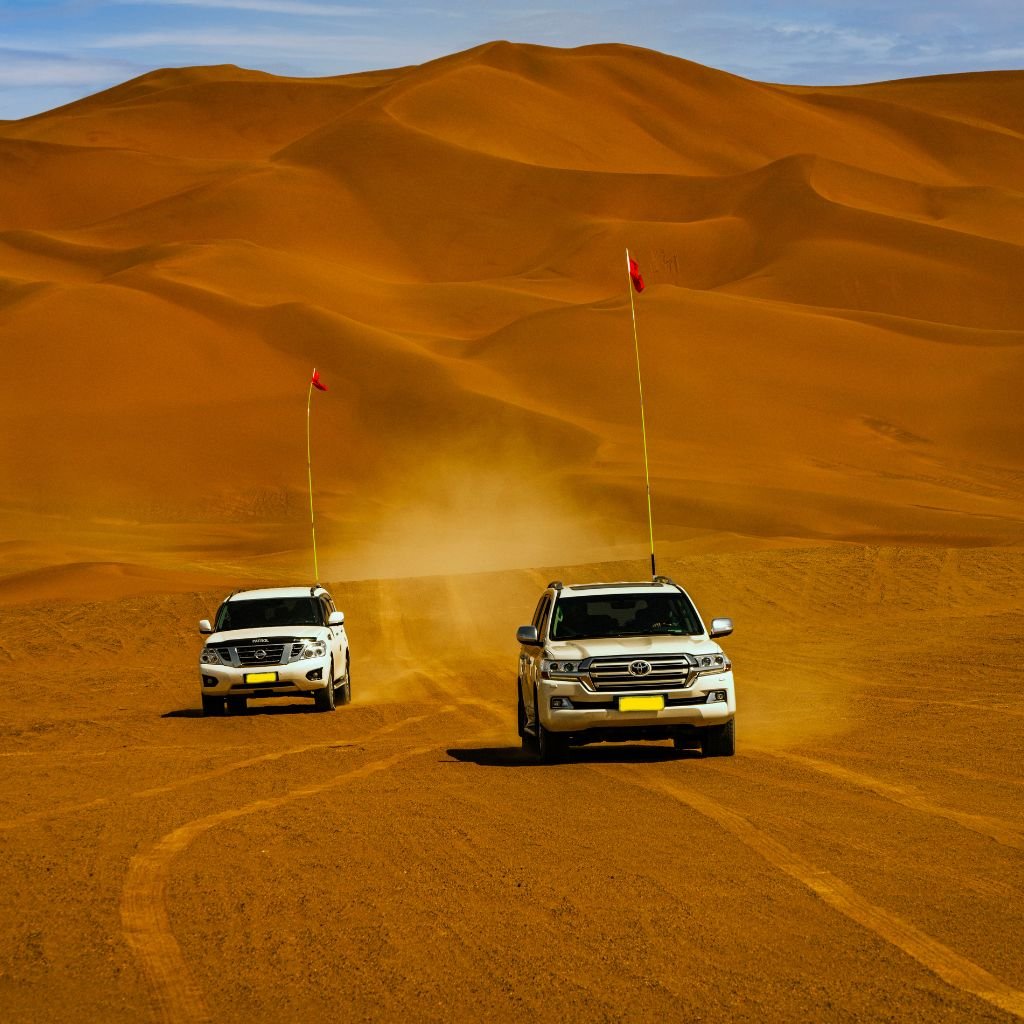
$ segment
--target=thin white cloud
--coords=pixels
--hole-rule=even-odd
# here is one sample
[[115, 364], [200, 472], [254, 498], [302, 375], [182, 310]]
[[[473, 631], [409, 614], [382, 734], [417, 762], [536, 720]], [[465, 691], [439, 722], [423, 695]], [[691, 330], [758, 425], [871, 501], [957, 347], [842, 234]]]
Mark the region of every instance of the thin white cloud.
[[132, 69], [123, 61], [102, 61], [76, 60], [57, 55], [36, 54], [0, 49], [0, 88], [29, 88], [53, 86], [72, 86], [81, 87], [104, 86], [132, 74]]
[[320, 17], [356, 17], [373, 16], [380, 13], [377, 8], [352, 6], [344, 4], [318, 3], [305, 2], [305, 0], [113, 0], [118, 6], [194, 7], [214, 10], [219, 9]]
[[135, 60], [142, 51], [149, 52], [151, 61], [171, 64], [232, 62], [248, 67], [257, 67], [277, 73], [302, 75], [333, 74], [416, 63], [444, 53], [426, 54], [423, 42], [382, 35], [276, 31], [271, 28], [247, 31], [230, 28], [162, 29], [150, 31], [118, 33], [95, 38], [81, 44], [81, 48], [123, 54]]
[[899, 42], [899, 37], [893, 34], [873, 33], [827, 24], [783, 24], [774, 25], [762, 25], [761, 30], [768, 30], [790, 39], [804, 46], [861, 54], [868, 56], [881, 57], [888, 55]]
[[82, 45], [92, 49], [131, 50], [144, 48], [181, 47], [237, 49], [242, 48], [294, 52], [332, 53], [339, 48], [349, 50], [361, 47], [374, 47], [391, 42], [385, 36], [331, 35], [320, 33], [302, 33], [273, 31], [240, 31], [232, 29], [171, 29], [142, 32], [118, 33], [92, 39]]
[[[576, 0], [199, 0], [0, 0], [0, 26], [18, 28], [19, 42], [7, 35], [0, 48], [1, 106], [32, 108], [31, 89], [15, 86], [38, 81], [40, 97], [51, 83], [58, 83], [45, 95], [109, 84], [155, 66], [231, 62], [276, 73], [301, 76], [335, 74], [418, 63], [498, 38], [560, 46], [613, 41], [644, 46], [759, 80], [810, 84], [831, 84], [1018, 66], [1024, 61], [1024, 4], [1017, 0], [858, 0], [790, 0], [776, 5], [745, 0], [596, 0], [582, 17]], [[14, 47], [37, 53], [33, 63], [10, 56]], [[104, 62], [110, 60], [109, 81], [104, 79]]]

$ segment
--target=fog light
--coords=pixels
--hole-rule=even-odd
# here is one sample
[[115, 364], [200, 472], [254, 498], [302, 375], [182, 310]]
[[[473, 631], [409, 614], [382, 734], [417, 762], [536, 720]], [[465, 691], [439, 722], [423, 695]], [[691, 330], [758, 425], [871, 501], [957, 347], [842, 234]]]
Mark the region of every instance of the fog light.
[[706, 699], [706, 703], [723, 702], [727, 702], [727, 691], [723, 690], [714, 690], [708, 692]]
[[322, 667], [308, 672], [306, 675], [307, 680], [314, 681], [318, 681], [322, 679], [323, 672]]
[[204, 675], [202, 678], [202, 682], [204, 687], [213, 687], [217, 685], [218, 680], [214, 677]]
[[570, 709], [574, 706], [569, 698], [555, 696], [550, 698], [550, 707], [553, 709]]

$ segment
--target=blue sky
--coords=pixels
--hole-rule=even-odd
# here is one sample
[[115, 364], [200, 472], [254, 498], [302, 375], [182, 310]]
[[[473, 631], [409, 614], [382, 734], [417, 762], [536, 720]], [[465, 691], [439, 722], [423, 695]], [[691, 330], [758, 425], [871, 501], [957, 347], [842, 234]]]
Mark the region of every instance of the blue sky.
[[645, 46], [756, 79], [794, 83], [840, 84], [939, 73], [1024, 67], [1024, 0], [860, 0], [794, 0], [777, 3], [755, 0], [593, 1], [585, 6], [565, 0], [419, 0], [65, 0], [0, 0], [0, 118], [17, 118], [48, 109], [159, 67], [230, 63], [280, 74], [318, 76], [418, 63], [498, 38], [564, 47], [611, 40]]

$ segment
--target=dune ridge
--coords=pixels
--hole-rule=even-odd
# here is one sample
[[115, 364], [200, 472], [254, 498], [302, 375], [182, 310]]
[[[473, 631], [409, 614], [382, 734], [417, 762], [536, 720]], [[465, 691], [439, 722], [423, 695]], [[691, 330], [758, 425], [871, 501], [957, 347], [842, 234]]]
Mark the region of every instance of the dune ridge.
[[0, 516], [16, 545], [5, 553], [3, 576], [65, 561], [130, 563], [164, 571], [288, 575], [306, 567], [304, 387], [313, 364], [332, 387], [315, 408], [316, 467], [324, 558], [332, 578], [363, 574], [375, 557], [392, 573], [601, 560], [607, 552], [642, 551], [646, 532], [623, 248], [631, 247], [650, 286], [638, 300], [659, 540], [670, 547], [857, 541], [958, 544], [1024, 544], [1024, 462], [1017, 391], [1024, 367], [1024, 176], [1024, 72], [958, 75], [833, 89], [757, 83], [665, 55], [614, 44], [567, 50], [495, 42], [418, 67], [316, 80], [284, 79], [227, 66], [159, 71], [56, 110], [0, 126], [0, 321], [4, 339]]
[[[1021, 444], [1024, 73], [952, 76], [824, 90], [752, 82], [661, 54], [616, 45], [561, 50], [496, 42], [422, 66], [304, 82], [225, 66], [160, 71], [34, 118], [0, 124], [0, 658], [1, 1016], [3, 1020], [322, 1019], [584, 1021], [1006, 1021], [1022, 1007], [1020, 580], [1024, 562], [1024, 448]], [[515, 736], [516, 633], [549, 580], [638, 579], [649, 566], [626, 245], [649, 285], [637, 299], [659, 568], [686, 586], [704, 617], [735, 617], [725, 648], [736, 669], [738, 756], [724, 760], [656, 744], [603, 744], [574, 750], [568, 764], [540, 766]], [[234, 589], [313, 582], [305, 461], [306, 387], [314, 364], [331, 390], [312, 395], [319, 572], [347, 616], [353, 702], [323, 715], [308, 700], [251, 701], [245, 713], [206, 717], [199, 706], [197, 623]]]

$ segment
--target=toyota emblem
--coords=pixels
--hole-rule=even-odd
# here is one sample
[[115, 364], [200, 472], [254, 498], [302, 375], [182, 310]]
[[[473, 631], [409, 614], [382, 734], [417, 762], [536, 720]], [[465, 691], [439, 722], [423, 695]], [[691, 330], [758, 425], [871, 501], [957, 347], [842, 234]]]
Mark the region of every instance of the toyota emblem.
[[629, 664], [628, 670], [631, 675], [639, 677], [649, 675], [653, 668], [649, 662], [642, 660], [636, 660]]

